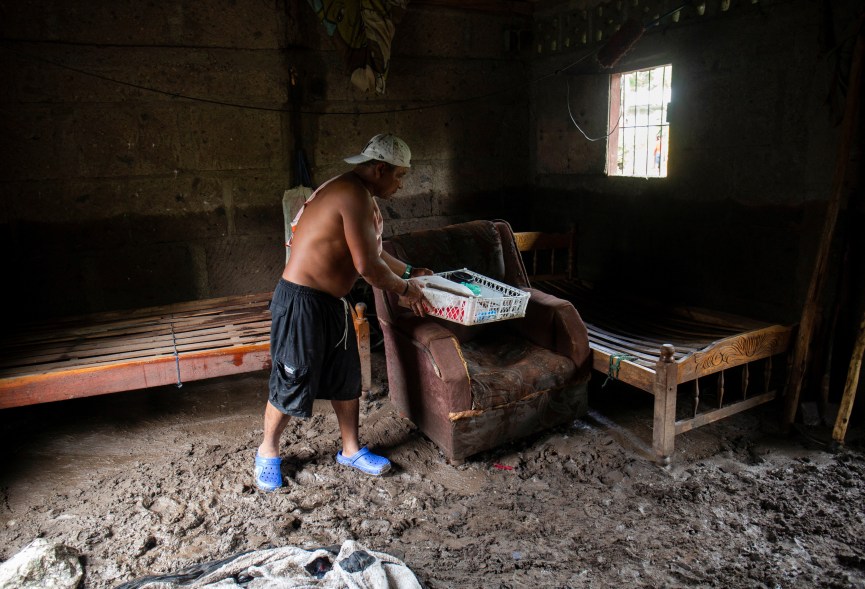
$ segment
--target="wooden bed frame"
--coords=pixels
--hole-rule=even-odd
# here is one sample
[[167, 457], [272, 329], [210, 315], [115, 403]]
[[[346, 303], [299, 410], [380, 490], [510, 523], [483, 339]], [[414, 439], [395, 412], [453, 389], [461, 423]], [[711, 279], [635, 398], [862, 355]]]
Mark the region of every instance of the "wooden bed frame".
[[[611, 379], [618, 380], [654, 395], [653, 451], [658, 462], [668, 463], [674, 451], [674, 436], [773, 400], [783, 383], [785, 360], [794, 326], [775, 325], [703, 309], [670, 307], [615, 293], [601, 293], [575, 277], [575, 235], [574, 231], [566, 233], [523, 232], [514, 234], [533, 287], [571, 301], [587, 325], [593, 356], [593, 368]], [[691, 402], [682, 408], [677, 402], [690, 392]]]
[[[271, 292], [219, 298], [133, 310], [102, 313], [31, 324], [4, 334], [0, 340], [0, 409], [74, 398], [174, 384], [180, 387], [185, 382], [267, 369], [271, 366], [269, 347], [270, 314], [268, 309]], [[354, 310], [354, 323], [361, 358], [363, 391], [368, 391], [371, 385], [369, 324], [365, 316], [366, 305], [358, 302]]]

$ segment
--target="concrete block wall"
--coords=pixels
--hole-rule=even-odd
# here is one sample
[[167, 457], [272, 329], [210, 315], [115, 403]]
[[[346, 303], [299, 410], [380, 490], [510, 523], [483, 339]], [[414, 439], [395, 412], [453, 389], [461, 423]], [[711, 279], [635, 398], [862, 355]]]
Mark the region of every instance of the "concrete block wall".
[[289, 136], [284, 113], [229, 106], [235, 104], [278, 109], [286, 104], [285, 38], [289, 14], [272, 4], [227, 2], [126, 5], [104, 2], [69, 4], [50, 1], [5, 4], [1, 35], [7, 40], [0, 58], [7, 87], [3, 95], [2, 189], [5, 206], [0, 215], [14, 286], [6, 292], [14, 301], [8, 311], [16, 319], [145, 306], [270, 288], [281, 263], [281, 219], [263, 211], [277, 210], [287, 180]]
[[358, 91], [348, 82], [339, 53], [322, 49], [324, 79], [316, 79], [317, 68], [304, 82], [311, 91], [305, 94], [310, 105], [325, 105], [328, 111], [363, 113], [358, 115], [326, 114], [317, 116], [309, 136], [304, 137], [315, 183], [319, 183], [347, 169], [341, 157], [357, 153], [371, 136], [381, 132], [392, 132], [405, 139], [413, 151], [412, 168], [400, 193], [394, 198], [380, 204], [386, 223], [386, 235], [449, 224], [475, 218], [513, 218], [528, 187], [530, 146], [526, 140], [529, 121], [529, 96], [524, 87], [529, 66], [518, 53], [509, 52], [503, 41], [505, 31], [515, 25], [511, 16], [429, 6], [419, 3], [411, 5], [396, 28], [386, 95], [378, 97]]
[[[575, 222], [580, 229], [580, 274], [587, 279], [635, 292], [780, 321], [797, 322], [810, 277], [834, 173], [839, 131], [835, 72], [838, 51], [830, 53], [827, 22], [840, 38], [862, 5], [856, 2], [815, 3], [804, 0], [785, 2], [732, 2], [708, 1], [701, 16], [692, 4], [681, 11], [678, 23], [668, 18], [645, 32], [614, 70], [627, 71], [671, 62], [673, 69], [669, 165], [669, 177], [662, 179], [608, 177], [604, 171], [605, 141], [586, 142], [569, 120], [565, 101], [569, 82], [572, 113], [583, 128], [602, 136], [607, 125], [610, 70], [602, 70], [592, 56], [564, 74], [534, 86], [532, 131], [535, 198], [533, 224], [539, 228], [562, 229]], [[643, 0], [633, 3], [599, 2], [539, 2], [535, 17], [539, 23], [564, 22], [588, 14], [620, 19], [635, 17], [645, 23], [679, 3]], [[600, 47], [604, 41], [568, 50], [550, 51], [548, 46], [533, 60], [533, 77], [563, 68]], [[615, 14], [616, 8], [634, 11], [630, 14]]]
[[15, 320], [145, 306], [271, 289], [284, 263], [282, 194], [297, 183], [295, 150], [305, 151], [315, 184], [349, 168], [341, 159], [358, 151], [372, 134], [389, 130], [404, 137], [414, 149], [413, 169], [400, 196], [382, 204], [389, 234], [481, 217], [511, 218], [529, 181], [528, 93], [510, 90], [479, 101], [464, 99], [522, 85], [529, 68], [518, 54], [508, 51], [501, 39], [515, 17], [420, 5], [409, 9], [397, 27], [386, 95], [363, 94], [352, 86], [341, 58], [306, 2], [253, 0], [131, 5], [100, 1], [85, 4], [42, 0], [24, 3], [2, 2], [0, 65], [5, 87], [0, 97], [0, 152], [4, 163], [0, 172], [0, 242], [8, 258], [7, 318]]

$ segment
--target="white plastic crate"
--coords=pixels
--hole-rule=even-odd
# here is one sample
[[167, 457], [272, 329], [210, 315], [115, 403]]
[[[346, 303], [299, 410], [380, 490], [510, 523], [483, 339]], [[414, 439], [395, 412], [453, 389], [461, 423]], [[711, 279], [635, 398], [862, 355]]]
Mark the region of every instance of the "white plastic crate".
[[531, 294], [466, 269], [444, 272], [435, 275], [450, 279], [453, 274], [460, 272], [470, 275], [472, 281], [465, 281], [481, 289], [479, 296], [464, 296], [429, 287], [422, 289], [426, 300], [424, 304], [426, 314], [464, 325], [471, 325], [524, 317], [529, 299]]

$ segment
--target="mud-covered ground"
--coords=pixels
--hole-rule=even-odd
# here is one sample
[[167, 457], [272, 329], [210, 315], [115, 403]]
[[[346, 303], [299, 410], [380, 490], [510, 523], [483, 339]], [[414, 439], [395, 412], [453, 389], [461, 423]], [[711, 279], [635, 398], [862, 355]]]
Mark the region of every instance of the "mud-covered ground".
[[283, 437], [287, 488], [271, 495], [255, 491], [251, 478], [253, 456], [261, 434], [261, 415], [266, 397], [266, 375], [254, 374], [150, 390], [2, 411], [3, 464], [0, 480], [0, 559], [7, 559], [39, 535], [72, 546], [83, 556], [87, 588], [108, 588], [144, 575], [178, 571], [186, 566], [261, 547], [284, 545], [314, 548], [356, 539], [369, 548], [401, 557], [426, 587], [696, 587], [755, 588], [865, 587], [865, 462], [861, 431], [851, 430], [845, 450], [834, 452], [805, 438], [776, 435], [776, 407], [761, 408], [679, 436], [673, 465], [663, 468], [647, 461], [651, 422], [651, 396], [623, 386], [592, 389], [590, 414], [577, 422], [478, 456], [457, 468], [444, 463], [436, 447], [395, 412], [387, 400], [382, 354], [374, 353], [375, 392], [362, 403], [361, 440], [391, 457], [395, 471], [376, 479], [335, 464], [339, 430], [328, 403], [317, 403], [313, 419], [292, 422]]

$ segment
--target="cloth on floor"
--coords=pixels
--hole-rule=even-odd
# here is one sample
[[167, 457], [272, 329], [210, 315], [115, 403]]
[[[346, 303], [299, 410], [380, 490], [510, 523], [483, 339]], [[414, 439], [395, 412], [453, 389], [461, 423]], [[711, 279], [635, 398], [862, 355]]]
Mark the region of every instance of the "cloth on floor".
[[19, 552], [0, 565], [0, 589], [74, 589], [78, 587], [83, 576], [83, 569], [77, 553], [73, 549], [61, 544], [54, 543], [42, 538], [36, 538]]
[[334, 589], [421, 589], [420, 584], [412, 571], [400, 560], [385, 553], [370, 550], [355, 541], [347, 540], [340, 546], [307, 550], [295, 547], [282, 547], [242, 553], [220, 560], [193, 566], [175, 574], [148, 576], [119, 585], [115, 589], [282, 589], [299, 588]]

